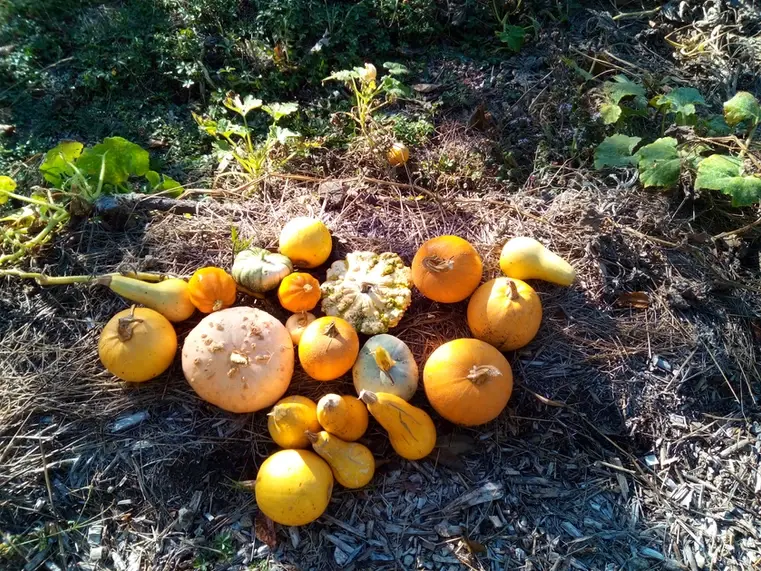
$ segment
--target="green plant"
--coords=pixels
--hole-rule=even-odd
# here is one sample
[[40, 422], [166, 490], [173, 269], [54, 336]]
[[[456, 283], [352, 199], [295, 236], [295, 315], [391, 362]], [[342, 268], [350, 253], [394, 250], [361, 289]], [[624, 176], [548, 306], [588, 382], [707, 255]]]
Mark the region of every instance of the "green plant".
[[[761, 170], [761, 161], [755, 155], [754, 135], [761, 118], [761, 106], [752, 94], [741, 91], [723, 104], [723, 116], [698, 116], [697, 107], [707, 105], [700, 92], [691, 87], [681, 87], [664, 94], [659, 94], [649, 100], [649, 105], [661, 114], [660, 137], [642, 146], [643, 137], [618, 133], [607, 136], [595, 149], [594, 164], [596, 169], [636, 167], [643, 186], [669, 188], [676, 186], [685, 172], [695, 172], [694, 186], [696, 190], [714, 190], [730, 196], [733, 206], [749, 206], [761, 201], [761, 178], [750, 172], [749, 168]], [[622, 119], [633, 114], [647, 116], [647, 109], [642, 104], [645, 99], [644, 87], [618, 75], [613, 81], [605, 84], [602, 90], [606, 97], [599, 108], [605, 124], [623, 123]], [[668, 124], [683, 127], [687, 126], [705, 136], [697, 137], [684, 130], [676, 131], [679, 138], [664, 135]], [[706, 155], [720, 145], [729, 152]], [[633, 107], [621, 105], [625, 102], [633, 102]]]
[[220, 563], [229, 562], [235, 554], [232, 538], [232, 534], [228, 532], [217, 534], [212, 541], [212, 545], [208, 547], [201, 547], [202, 550], [193, 562], [193, 569], [200, 571], [211, 571], [214, 567]]
[[520, 11], [522, 4], [522, 0], [517, 0], [514, 6], [509, 6], [501, 8], [497, 5], [498, 0], [492, 0], [491, 5], [493, 15], [502, 28], [494, 33], [497, 37], [507, 48], [511, 52], [516, 53], [520, 51], [524, 44], [528, 33], [535, 33], [539, 26], [538, 22], [532, 18], [529, 26], [523, 26], [510, 23], [510, 18], [515, 15]]
[[[228, 93], [223, 102], [223, 106], [242, 117], [242, 124], [236, 124], [225, 118], [217, 120], [192, 113], [194, 119], [203, 131], [217, 140], [217, 150], [221, 153], [220, 161], [234, 158], [244, 171], [250, 175], [255, 176], [281, 168], [300, 151], [293, 144], [302, 135], [278, 124], [284, 117], [294, 113], [299, 109], [296, 102], [263, 104], [262, 100], [247, 94], [242, 100], [238, 94]], [[270, 116], [271, 122], [265, 140], [255, 143], [253, 130], [249, 125], [247, 117], [250, 112], [259, 108]], [[285, 149], [285, 155], [277, 155], [278, 149]]]
[[407, 68], [397, 63], [387, 62], [382, 65], [389, 72], [377, 82], [377, 70], [373, 64], [367, 63], [362, 67], [355, 67], [350, 70], [340, 70], [323, 79], [323, 82], [334, 80], [344, 82], [350, 89], [354, 97], [354, 105], [350, 111], [346, 113], [356, 124], [364, 137], [372, 143], [372, 132], [374, 125], [373, 114], [383, 107], [401, 97], [409, 95], [409, 88], [395, 77], [408, 73]]

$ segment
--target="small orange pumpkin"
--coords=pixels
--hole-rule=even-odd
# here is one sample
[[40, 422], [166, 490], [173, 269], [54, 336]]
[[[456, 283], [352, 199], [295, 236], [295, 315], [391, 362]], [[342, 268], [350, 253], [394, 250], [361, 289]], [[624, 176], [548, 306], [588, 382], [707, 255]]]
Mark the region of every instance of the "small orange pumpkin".
[[223, 269], [218, 267], [204, 267], [195, 271], [188, 283], [188, 291], [191, 302], [200, 311], [208, 314], [232, 306], [235, 302], [237, 294], [236, 283], [232, 276]]
[[481, 280], [483, 271], [482, 260], [473, 246], [463, 238], [452, 235], [442, 235], [426, 241], [415, 254], [411, 267], [413, 283], [422, 294], [429, 299], [442, 303], [455, 303], [463, 300], [473, 293]]
[[317, 279], [305, 272], [297, 272], [287, 275], [281, 282], [278, 288], [278, 298], [283, 308], [295, 313], [300, 313], [312, 310], [317, 304], [321, 297], [320, 285]]
[[387, 158], [391, 166], [395, 166], [404, 165], [409, 159], [409, 150], [403, 143], [395, 142], [387, 153]]
[[356, 361], [359, 351], [359, 339], [356, 331], [351, 324], [342, 318], [331, 316], [325, 316], [317, 319], [308, 325], [303, 332], [298, 347], [298, 354], [301, 365], [306, 374], [317, 381], [329, 381], [339, 378], [350, 370]]

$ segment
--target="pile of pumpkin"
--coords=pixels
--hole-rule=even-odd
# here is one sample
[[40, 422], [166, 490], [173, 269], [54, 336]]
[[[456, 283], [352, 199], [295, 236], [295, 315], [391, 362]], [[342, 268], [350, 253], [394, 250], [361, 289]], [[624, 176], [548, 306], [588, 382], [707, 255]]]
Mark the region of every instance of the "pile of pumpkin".
[[[421, 379], [428, 402], [441, 417], [460, 426], [477, 426], [495, 419], [505, 408], [513, 390], [512, 368], [503, 353], [524, 347], [537, 335], [542, 319], [542, 305], [534, 289], [524, 280], [539, 279], [566, 286], [576, 279], [573, 267], [531, 237], [510, 238], [500, 253], [501, 276], [482, 283], [483, 262], [472, 244], [451, 234], [430, 239], [418, 249], [409, 268], [396, 253], [352, 252], [332, 263], [322, 284], [307, 271], [326, 263], [332, 251], [332, 236], [320, 220], [300, 216], [286, 223], [279, 237], [278, 254], [255, 246], [237, 253], [230, 273], [219, 267], [201, 267], [187, 281], [174, 277], [154, 284], [125, 276], [108, 276], [102, 283], [121, 295], [142, 305], [116, 314], [106, 325], [99, 340], [100, 361], [113, 375], [130, 382], [144, 382], [166, 371], [175, 358], [179, 343], [172, 323], [186, 320], [197, 310], [207, 315], [188, 333], [182, 348], [182, 367], [185, 378], [200, 398], [229, 412], [248, 413], [268, 409], [268, 434], [281, 449], [264, 460], [256, 477], [255, 494], [259, 509], [273, 521], [286, 525], [303, 525], [317, 519], [327, 508], [335, 481], [350, 490], [368, 485], [375, 473], [373, 452], [357, 441], [366, 433], [370, 414], [388, 434], [391, 447], [402, 457], [414, 461], [430, 455], [436, 444], [436, 429], [429, 414], [409, 402], [418, 389], [419, 368], [407, 344], [387, 332], [399, 323], [410, 304], [413, 284], [424, 297], [446, 305], [468, 300], [467, 321], [473, 337], [446, 341], [427, 358]], [[304, 396], [284, 397], [294, 374], [296, 355], [305, 374], [317, 381], [331, 381], [351, 372], [357, 396], [327, 393], [316, 402]], [[240, 290], [257, 295], [275, 290], [281, 306], [294, 314], [284, 323], [261, 309], [234, 305]], [[311, 313], [321, 301], [322, 317]], [[360, 334], [370, 336], [360, 349]]]

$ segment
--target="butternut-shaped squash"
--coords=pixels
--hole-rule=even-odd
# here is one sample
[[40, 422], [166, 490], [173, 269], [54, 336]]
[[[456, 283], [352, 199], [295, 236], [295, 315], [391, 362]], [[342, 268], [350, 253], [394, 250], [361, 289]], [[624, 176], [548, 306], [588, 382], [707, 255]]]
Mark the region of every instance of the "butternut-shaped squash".
[[159, 282], [151, 283], [120, 275], [105, 275], [96, 279], [95, 283], [106, 286], [119, 295], [131, 301], [142, 304], [164, 315], [169, 321], [178, 322], [186, 320], [195, 312], [196, 308], [190, 298], [188, 281], [177, 278], [169, 278]]
[[569, 286], [575, 280], [576, 274], [575, 269], [564, 259], [550, 250], [535, 239], [530, 237], [514, 237], [507, 241], [500, 254], [500, 268], [506, 276], [522, 280], [533, 279], [539, 279], [563, 286]]
[[436, 431], [431, 417], [423, 410], [412, 405], [396, 395], [381, 392], [377, 393], [363, 390], [358, 397], [367, 405], [370, 413], [387, 432], [392, 446], [398, 455], [409, 460], [417, 460], [425, 457], [434, 449], [436, 442]]
[[345, 488], [354, 489], [363, 487], [371, 481], [375, 472], [375, 460], [371, 451], [364, 445], [354, 442], [347, 442], [325, 431], [317, 432], [307, 432], [306, 436], [311, 443], [313, 450], [330, 465], [335, 480]]
[[303, 449], [309, 447], [310, 442], [306, 436], [306, 431], [316, 432], [321, 430], [316, 413], [316, 403], [307, 397], [299, 396], [291, 396], [280, 400], [268, 415], [268, 430], [271, 437], [278, 446], [285, 449]]
[[326, 394], [317, 402], [317, 418], [321, 426], [328, 432], [348, 442], [355, 441], [362, 437], [368, 428], [369, 418], [366, 406], [357, 398], [346, 395]]

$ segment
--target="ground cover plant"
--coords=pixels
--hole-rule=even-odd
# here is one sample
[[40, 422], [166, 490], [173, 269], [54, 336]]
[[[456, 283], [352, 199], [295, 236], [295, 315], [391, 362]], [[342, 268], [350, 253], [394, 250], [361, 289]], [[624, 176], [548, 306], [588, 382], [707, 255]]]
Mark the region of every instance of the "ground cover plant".
[[761, 247], [758, 47], [761, 13], [753, 2], [614, 3], [478, 0], [447, 2], [364, 0], [360, 2], [172, 0], [100, 1], [12, 0], [0, 5], [0, 568], [6, 569], [547, 569], [751, 569], [761, 563], [761, 371]]

